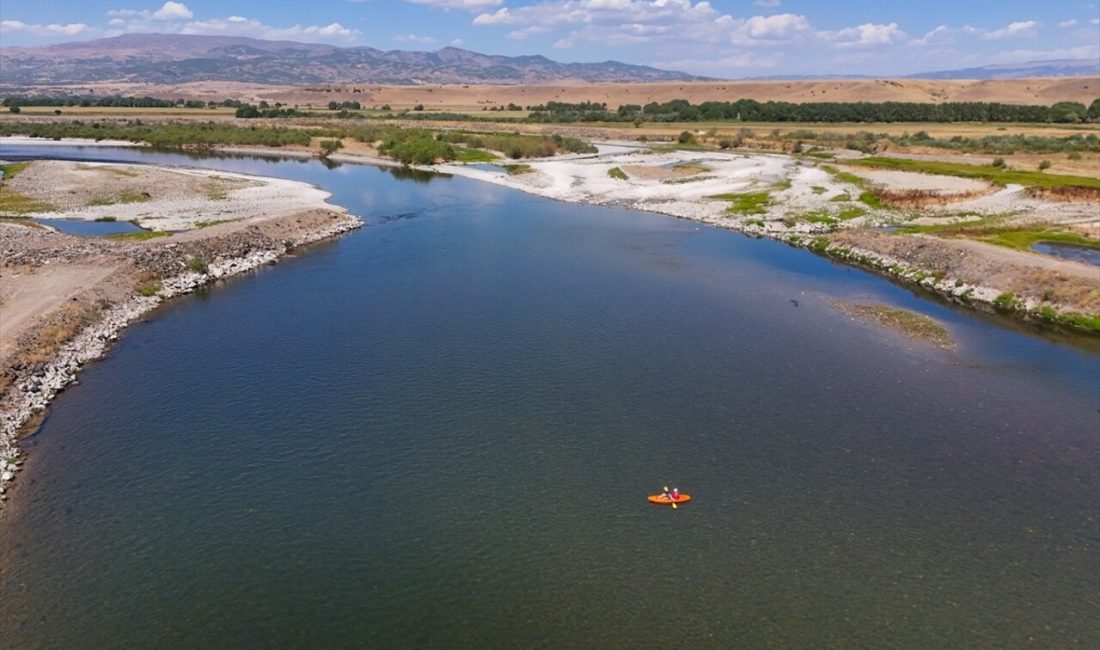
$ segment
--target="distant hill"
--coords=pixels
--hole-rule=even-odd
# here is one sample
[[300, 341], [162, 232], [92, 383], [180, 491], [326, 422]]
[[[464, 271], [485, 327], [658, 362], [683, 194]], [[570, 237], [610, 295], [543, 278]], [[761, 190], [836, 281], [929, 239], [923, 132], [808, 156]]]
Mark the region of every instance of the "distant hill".
[[368, 47], [348, 47], [223, 36], [148, 34], [129, 34], [110, 38], [32, 48], [0, 48], [0, 83], [11, 85], [39, 85], [108, 82], [136, 82], [158, 84], [176, 84], [203, 81], [219, 81], [287, 85], [331, 83], [369, 83], [402, 85], [431, 84], [531, 84], [568, 81], [601, 82], [638, 82], [706, 80], [684, 73], [610, 61], [598, 63], [559, 63], [542, 56], [495, 57], [448, 46], [435, 52], [383, 51]]
[[1012, 79], [1042, 77], [1081, 76], [1100, 76], [1100, 60], [1092, 59], [1066, 59], [1062, 60], [1035, 61], [1009, 64], [1001, 64], [947, 71], [930, 72], [910, 75], [906, 78], [931, 79]]

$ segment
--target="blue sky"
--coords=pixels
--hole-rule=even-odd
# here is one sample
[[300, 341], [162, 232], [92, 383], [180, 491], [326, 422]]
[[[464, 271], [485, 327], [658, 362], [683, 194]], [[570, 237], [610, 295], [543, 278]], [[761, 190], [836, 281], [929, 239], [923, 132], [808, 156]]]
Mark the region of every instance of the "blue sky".
[[1043, 59], [1100, 57], [1100, 10], [1096, 2], [1069, 2], [932, 0], [921, 1], [789, 0], [360, 0], [266, 0], [262, 2], [101, 0], [13, 2], [0, 3], [0, 45], [25, 46], [98, 38], [129, 32], [225, 34], [394, 49], [433, 50], [452, 45], [490, 54], [542, 54], [560, 61], [599, 61], [611, 59], [727, 78], [781, 74], [852, 73], [886, 75]]

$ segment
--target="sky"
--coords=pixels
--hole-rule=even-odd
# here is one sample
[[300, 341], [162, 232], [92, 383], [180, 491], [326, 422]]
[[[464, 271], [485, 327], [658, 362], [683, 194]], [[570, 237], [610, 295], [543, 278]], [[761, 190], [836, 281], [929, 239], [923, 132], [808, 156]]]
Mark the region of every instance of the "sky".
[[1100, 59], [1100, 9], [1096, 2], [1045, 2], [1014, 0], [881, 0], [877, 1], [835, 0], [460, 0], [270, 0], [259, 1], [191, 0], [143, 2], [139, 0], [6, 0], [0, 4], [0, 46], [30, 46], [143, 32], [232, 35], [401, 50], [433, 50], [453, 46], [489, 54], [520, 55], [539, 54], [564, 62], [618, 60], [728, 79], [797, 74], [847, 74], [894, 75], [1022, 61], [1073, 58]]

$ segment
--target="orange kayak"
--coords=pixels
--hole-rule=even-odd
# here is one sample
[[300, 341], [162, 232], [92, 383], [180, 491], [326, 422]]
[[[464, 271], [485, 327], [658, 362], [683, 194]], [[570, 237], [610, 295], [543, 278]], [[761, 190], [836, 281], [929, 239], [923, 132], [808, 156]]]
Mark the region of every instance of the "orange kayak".
[[687, 494], [682, 493], [675, 499], [661, 495], [651, 495], [646, 498], [650, 503], [662, 505], [667, 505], [685, 503], [691, 500], [691, 496]]

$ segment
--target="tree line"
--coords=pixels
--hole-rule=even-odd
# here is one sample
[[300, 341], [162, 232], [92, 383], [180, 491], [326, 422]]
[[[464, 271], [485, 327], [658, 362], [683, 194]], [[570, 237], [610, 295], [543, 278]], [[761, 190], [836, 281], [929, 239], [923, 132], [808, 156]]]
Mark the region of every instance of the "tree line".
[[730, 102], [710, 101], [694, 104], [682, 98], [663, 103], [653, 102], [643, 105], [625, 103], [612, 112], [605, 103], [589, 102], [574, 103], [554, 102], [528, 107], [531, 112], [528, 119], [535, 122], [688, 122], [709, 121], [782, 122], [1048, 122], [1071, 123], [1100, 121], [1100, 99], [1094, 100], [1090, 106], [1077, 102], [1061, 102], [1051, 105], [1020, 105], [986, 102], [948, 102], [939, 104], [910, 102], [818, 102], [796, 103], [781, 101], [760, 102], [752, 99], [742, 99]]
[[218, 101], [187, 100], [183, 99], [161, 99], [149, 97], [115, 95], [19, 95], [7, 96], [0, 100], [0, 106], [78, 107], [126, 107], [149, 108], [173, 108], [180, 107], [189, 108], [238, 107], [243, 104], [238, 100], [226, 99]]

